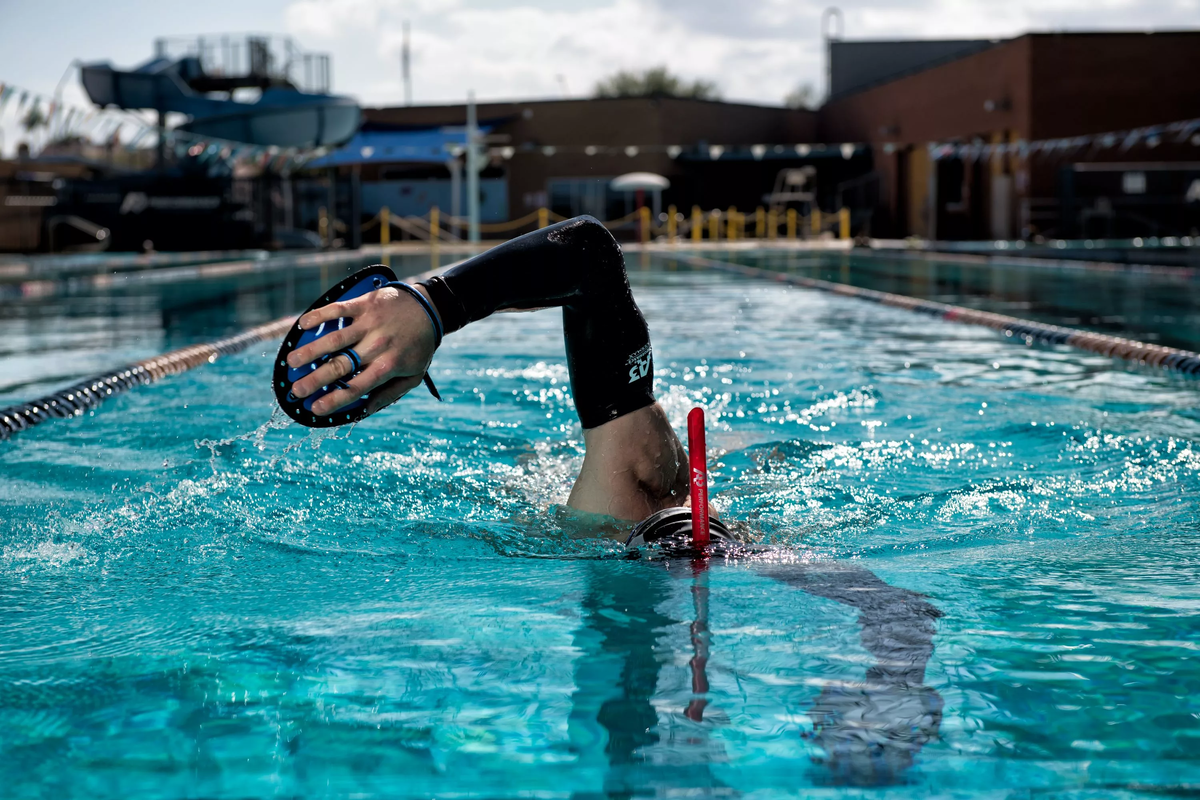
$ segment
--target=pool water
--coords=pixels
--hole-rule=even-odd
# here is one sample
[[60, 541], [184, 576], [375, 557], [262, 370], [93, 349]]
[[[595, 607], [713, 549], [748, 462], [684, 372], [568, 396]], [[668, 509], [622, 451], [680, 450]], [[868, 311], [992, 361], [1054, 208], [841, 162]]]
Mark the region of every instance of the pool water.
[[[609, 526], [577, 519], [562, 507], [584, 452], [569, 393], [558, 312], [498, 315], [448, 337], [433, 364], [443, 404], [420, 391], [357, 426], [317, 437], [272, 415], [269, 345], [118, 397], [84, 419], [47, 423], [0, 446], [0, 783], [9, 797], [578, 796], [1160, 797], [1200, 786], [1200, 531], [1195, 498], [1200, 487], [1200, 383], [1063, 348], [1016, 346], [995, 333], [835, 296], [667, 265], [632, 263], [631, 282], [654, 335], [657, 391], [677, 431], [692, 404], [707, 408], [714, 498], [726, 518], [744, 520], [769, 554], [709, 566], [626, 559]], [[304, 307], [321, 282], [309, 275], [294, 285], [227, 285], [226, 300], [188, 307], [188, 325], [129, 329], [86, 357], [98, 365]], [[706, 694], [692, 691], [696, 647], [708, 647]], [[56, 332], [48, 324], [26, 340], [50, 354]], [[41, 388], [31, 382], [6, 388], [10, 398]], [[693, 624], [706, 601], [707, 632]]]
[[[30, 400], [97, 373], [158, 355], [165, 351], [229, 336], [301, 310], [339, 277], [371, 262], [353, 254], [311, 254], [289, 261], [280, 255], [265, 259], [248, 258], [220, 265], [221, 275], [203, 274], [203, 266], [167, 264], [154, 269], [134, 270], [120, 269], [82, 278], [57, 274], [42, 259], [54, 266], [58, 256], [37, 257], [35, 274], [46, 277], [30, 282], [0, 280], [0, 404], [7, 405]], [[463, 258], [462, 252], [442, 247], [437, 255], [393, 255], [390, 260], [402, 273], [420, 272]], [[328, 255], [330, 263], [296, 263]], [[155, 258], [173, 256], [185, 261], [184, 254], [161, 254]]]
[[[975, 308], [1053, 324], [1086, 329], [1189, 350], [1200, 351], [1200, 272], [1194, 269], [1111, 265], [1107, 268], [1024, 259], [996, 263], [946, 260], [947, 256], [889, 251], [819, 252], [779, 249], [704, 252], [703, 256], [804, 276]], [[671, 263], [670, 255], [658, 259]]]

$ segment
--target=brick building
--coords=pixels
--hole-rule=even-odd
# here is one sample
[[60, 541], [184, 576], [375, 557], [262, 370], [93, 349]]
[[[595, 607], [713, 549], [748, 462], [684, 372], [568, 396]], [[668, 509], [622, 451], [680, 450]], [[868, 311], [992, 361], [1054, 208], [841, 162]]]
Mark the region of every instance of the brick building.
[[[747, 104], [665, 98], [640, 98], [484, 103], [477, 112], [489, 136], [491, 159], [483, 183], [485, 221], [518, 217], [544, 204], [563, 214], [588, 213], [609, 219], [628, 213], [632, 199], [606, 189], [612, 177], [637, 170], [662, 174], [673, 183], [658, 201], [663, 206], [748, 209], [761, 205], [783, 169], [815, 165], [817, 205], [827, 212], [844, 205], [852, 208], [855, 231], [878, 236], [919, 236], [943, 239], [1008, 239], [1040, 235], [1064, 237], [1186, 234], [1200, 226], [1200, 202], [1185, 200], [1200, 191], [1200, 150], [1189, 137], [1089, 145], [1025, 154], [937, 157], [930, 144], [1012, 145], [1117, 131], [1200, 118], [1200, 92], [1191, 76], [1200, 74], [1200, 32], [1185, 32], [1029, 34], [1006, 40], [892, 41], [831, 41], [830, 46], [830, 96], [818, 112]], [[379, 148], [348, 162], [362, 175], [365, 213], [381, 203], [422, 213], [432, 203], [449, 208], [451, 177], [445, 154], [466, 120], [463, 105], [365, 109], [365, 132], [404, 138], [420, 131], [443, 130], [447, 139], [424, 164], [391, 159]]]
[[1200, 174], [1200, 148], [1191, 137], [1163, 137], [1161, 141], [1091, 143], [1021, 158], [1013, 153], [991, 158], [930, 158], [929, 142], [993, 144], [1025, 142], [1102, 133], [1200, 118], [1200, 91], [1193, 77], [1200, 73], [1200, 32], [1029, 34], [1005, 41], [913, 42], [831, 42], [832, 93], [820, 111], [819, 130], [824, 139], [858, 141], [870, 144], [878, 195], [871, 226], [876, 235], [917, 235], [943, 239], [1006, 238], [1040, 233], [1065, 237], [1186, 233], [1200, 225], [1200, 203], [1186, 200]]
[[[660, 213], [672, 204], [686, 214], [692, 207], [751, 210], [762, 204], [789, 171], [810, 166], [803, 191], [821, 211], [850, 207], [853, 232], [881, 237], [918, 236], [940, 239], [1076, 238], [1200, 234], [1200, 128], [1100, 141], [1095, 135], [1200, 119], [1200, 31], [1173, 32], [1029, 34], [1006, 40], [830, 41], [830, 96], [819, 111], [666, 97], [480, 103], [476, 114], [487, 141], [487, 165], [481, 175], [482, 222], [518, 219], [545, 205], [564, 216], [586, 213], [609, 220], [625, 216], [642, 200]], [[385, 205], [398, 215], [423, 214], [436, 205], [445, 213], [465, 214], [462, 150], [467, 109], [462, 104], [363, 109], [364, 125], [354, 139], [284, 182], [274, 175], [249, 193], [231, 176], [221, 179], [230, 219], [252, 215], [261, 229], [230, 241], [275, 244], [274, 228], [316, 230], [325, 211], [350, 247], [358, 242], [360, 226]], [[0, 166], [0, 250], [55, 247], [68, 242], [76, 216], [113, 228], [104, 246], [137, 248], [150, 237], [163, 247], [191, 247], [185, 233], [241, 230], [231, 222], [178, 225], [175, 239], [157, 222], [152, 236], [120, 213], [110, 219], [68, 208], [70, 197], [117, 196], [116, 190], [96, 190], [104, 180], [143, 181], [107, 174], [100, 164], [68, 176], [46, 158]], [[648, 197], [612, 190], [611, 179], [629, 172], [651, 172], [668, 177], [671, 188]], [[1053, 148], [1030, 149], [1045, 140], [1058, 140]], [[72, 189], [54, 189], [64, 176]]]
[[[837, 185], [870, 169], [866, 148], [819, 145], [816, 111], [738, 103], [659, 97], [480, 103], [477, 108], [478, 123], [486, 136], [489, 165], [481, 175], [482, 219], [486, 222], [520, 217], [544, 205], [563, 215], [587, 213], [609, 220], [633, 211], [634, 196], [609, 189], [611, 178], [630, 172], [648, 172], [666, 176], [672, 185], [658, 197], [644, 199], [660, 212], [672, 203], [685, 213], [693, 207], [754, 209], [774, 189], [781, 170], [814, 165], [817, 193], [823, 206], [834, 208]], [[370, 215], [382, 204], [401, 213], [423, 213], [432, 204], [451, 211], [456, 152], [462, 150], [466, 109], [462, 104], [364, 109], [365, 122], [360, 136], [323, 164], [357, 172], [363, 188], [363, 213]]]

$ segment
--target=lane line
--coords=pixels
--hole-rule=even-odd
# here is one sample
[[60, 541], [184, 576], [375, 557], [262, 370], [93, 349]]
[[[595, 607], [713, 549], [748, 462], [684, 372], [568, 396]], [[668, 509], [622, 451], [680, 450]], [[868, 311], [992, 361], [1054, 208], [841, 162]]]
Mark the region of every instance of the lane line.
[[63, 389], [32, 401], [0, 409], [0, 441], [48, 420], [77, 417], [99, 406], [103, 401], [134, 387], [153, 383], [167, 376], [179, 374], [243, 350], [253, 344], [268, 340], [278, 340], [294, 323], [297, 317], [285, 317], [209, 343], [184, 347], [92, 376]]
[[1167, 347], [1109, 335], [1026, 320], [1010, 316], [802, 276], [794, 275], [697, 256], [680, 254], [671, 256], [655, 253], [659, 257], [670, 258], [695, 266], [813, 289], [925, 314], [949, 321], [983, 326], [1002, 332], [1009, 337], [1019, 337], [1025, 343], [1063, 344], [1090, 352], [1194, 375], [1200, 372], [1200, 353]]

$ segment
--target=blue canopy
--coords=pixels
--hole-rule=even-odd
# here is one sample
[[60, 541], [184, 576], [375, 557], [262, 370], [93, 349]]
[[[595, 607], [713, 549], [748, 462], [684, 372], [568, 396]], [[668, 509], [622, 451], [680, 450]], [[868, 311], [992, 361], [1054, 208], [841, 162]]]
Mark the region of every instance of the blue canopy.
[[[464, 126], [395, 131], [379, 130], [361, 130], [345, 144], [327, 155], [307, 163], [306, 167], [328, 167], [372, 163], [412, 162], [421, 163], [445, 163], [455, 149], [464, 150], [466, 141]], [[480, 133], [491, 131], [489, 126], [479, 126]]]

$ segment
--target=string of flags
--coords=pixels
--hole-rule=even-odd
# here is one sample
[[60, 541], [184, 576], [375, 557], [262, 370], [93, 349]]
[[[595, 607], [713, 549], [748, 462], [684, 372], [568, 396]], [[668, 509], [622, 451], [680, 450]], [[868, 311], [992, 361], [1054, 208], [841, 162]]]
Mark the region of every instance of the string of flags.
[[[160, 137], [178, 158], [192, 157], [204, 164], [232, 167], [243, 163], [285, 174], [329, 153], [330, 148], [304, 148], [256, 145], [159, 127], [126, 111], [96, 108], [79, 108], [5, 82], [0, 82], [0, 122], [10, 106], [19, 123], [31, 132], [45, 127], [52, 142], [77, 137], [112, 145], [120, 144], [131, 153], [150, 140], [156, 143]], [[994, 143], [931, 142], [926, 146], [932, 160], [955, 158], [970, 161], [1009, 156], [1025, 159], [1038, 155], [1068, 155], [1085, 148], [1101, 150], [1117, 147], [1123, 152], [1139, 144], [1152, 148], [1167, 140], [1200, 146], [1200, 118], [1124, 130], [1062, 138]], [[675, 160], [684, 155], [715, 160], [744, 158], [840, 156], [848, 160], [866, 148], [856, 143], [728, 146], [702, 144], [690, 147], [676, 145], [618, 146], [542, 146], [538, 148], [544, 156], [580, 152], [590, 156], [624, 154], [631, 157], [644, 153], [663, 153]], [[518, 147], [489, 148], [489, 154], [507, 160], [517, 153]], [[895, 144], [888, 143], [883, 146], [884, 153], [894, 152]]]
[[1016, 156], [1023, 159], [1036, 155], [1061, 155], [1077, 153], [1081, 149], [1101, 150], [1118, 147], [1122, 153], [1139, 144], [1152, 148], [1168, 140], [1178, 144], [1190, 141], [1194, 145], [1200, 146], [1200, 119], [1192, 119], [1119, 131], [1063, 138], [986, 144], [981, 142], [965, 143], [928, 143], [928, 152], [934, 160], [954, 158], [970, 161], [1007, 156]]
[[540, 151], [546, 157], [562, 154], [609, 155], [625, 155], [633, 158], [641, 154], [665, 154], [673, 160], [684, 156], [712, 160], [750, 158], [760, 161], [769, 156], [780, 157], [811, 157], [834, 156], [848, 160], [863, 151], [863, 145], [854, 143], [824, 144], [801, 143], [797, 144], [710, 145], [703, 143], [693, 146], [672, 145], [586, 146], [571, 146], [551, 145], [520, 147], [506, 146], [489, 149], [489, 154], [508, 160], [518, 152], [530, 150]]
[[133, 152], [160, 139], [177, 158], [191, 157], [206, 165], [232, 167], [239, 164], [250, 164], [259, 168], [288, 173], [327, 153], [327, 148], [309, 149], [248, 144], [216, 137], [204, 136], [176, 129], [161, 128], [126, 111], [101, 108], [80, 108], [8, 83], [0, 82], [0, 123], [8, 110], [30, 134], [42, 127], [47, 131], [51, 142], [74, 138], [86, 139], [94, 143], [122, 146], [127, 152]]

